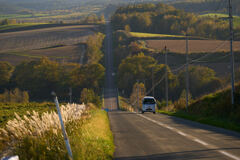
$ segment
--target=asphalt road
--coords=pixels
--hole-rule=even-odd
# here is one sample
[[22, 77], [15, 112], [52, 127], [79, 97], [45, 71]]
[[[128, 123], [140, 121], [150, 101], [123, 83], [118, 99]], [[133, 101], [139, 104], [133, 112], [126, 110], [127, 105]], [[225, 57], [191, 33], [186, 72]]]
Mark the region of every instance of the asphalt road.
[[159, 114], [155, 114], [150, 113], [140, 114], [119, 111], [109, 112], [110, 122], [114, 137], [114, 142], [116, 147], [115, 156], [114, 154], [116, 160], [131, 160], [135, 159], [152, 160], [191, 160], [195, 159], [208, 160], [240, 160], [240, 134], [238, 133], [198, 123], [178, 118]]
[[104, 108], [106, 108], [110, 110], [116, 110], [118, 109], [117, 96], [117, 89], [114, 82], [115, 82], [115, 76], [113, 62], [112, 42], [112, 33], [111, 26], [109, 22], [107, 22], [106, 32], [106, 36], [105, 43], [106, 41], [105, 52], [105, 62], [106, 72], [105, 79], [104, 98]]

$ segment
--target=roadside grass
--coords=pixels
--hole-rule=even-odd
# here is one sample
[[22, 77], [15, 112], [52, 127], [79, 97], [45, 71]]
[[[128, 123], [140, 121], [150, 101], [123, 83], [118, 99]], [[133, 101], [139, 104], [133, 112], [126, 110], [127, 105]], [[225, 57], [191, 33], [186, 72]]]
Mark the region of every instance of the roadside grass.
[[[83, 159], [90, 160], [94, 159], [105, 160], [109, 160], [113, 158], [114, 148], [113, 139], [107, 114], [105, 111], [98, 109], [94, 106], [90, 104], [88, 104], [87, 110], [79, 114], [75, 115], [75, 112], [72, 112], [71, 105], [70, 108], [62, 110], [62, 113], [69, 139], [70, 144], [72, 149], [74, 159], [78, 160]], [[53, 111], [52, 115], [45, 114], [46, 119], [48, 116], [50, 120], [49, 124], [55, 124], [51, 130], [51, 125], [47, 127], [48, 128], [46, 131], [39, 135], [38, 134], [34, 134], [34, 130], [29, 128], [29, 132], [31, 130], [32, 134], [26, 135], [19, 134], [21, 138], [14, 142], [13, 148], [8, 148], [13, 152], [9, 152], [15, 155], [19, 155], [20, 159], [46, 159], [50, 160], [63, 159], [69, 159], [60, 127], [58, 118]], [[45, 129], [46, 127], [45, 125], [41, 127], [42, 123], [44, 124], [48, 122], [48, 119], [43, 122], [36, 121], [41, 129]], [[24, 117], [29, 123], [34, 123], [31, 120]], [[42, 117], [36, 118], [39, 116], [34, 116], [33, 120], [41, 118]], [[18, 133], [21, 129], [15, 128]], [[29, 125], [26, 123], [25, 127]], [[22, 123], [21, 119], [19, 123]], [[39, 127], [33, 127], [37, 129]]]
[[231, 105], [231, 89], [229, 88], [223, 89], [211, 94], [205, 95], [198, 99], [193, 101], [189, 106], [188, 111], [186, 111], [185, 105], [185, 101], [178, 100], [180, 101], [174, 103], [171, 110], [169, 110], [166, 108], [162, 108], [157, 112], [173, 116], [179, 117], [206, 124], [212, 125], [214, 126], [223, 128], [240, 132], [240, 124], [239, 126], [240, 118], [240, 104], [237, 100], [239, 100], [240, 94], [240, 84], [239, 84], [237, 85], [236, 85], [236, 105], [234, 106]]
[[130, 32], [130, 35], [133, 37], [142, 38], [140, 37], [144, 38], [157, 37], [163, 38], [165, 37], [178, 38], [184, 38], [184, 36], [178, 35], [174, 35], [160, 34], [145, 33], [135, 32]]
[[72, 145], [73, 154], [73, 158], [77, 160], [83, 160], [81, 159], [90, 160], [94, 159], [103, 160], [110, 160], [113, 158], [114, 148], [113, 137], [110, 128], [109, 120], [106, 112], [102, 110], [96, 109], [92, 110], [91, 109], [89, 116], [91, 117], [85, 121], [81, 127], [80, 125], [80, 130], [76, 131], [76, 134], [72, 134], [69, 136], [71, 145]]

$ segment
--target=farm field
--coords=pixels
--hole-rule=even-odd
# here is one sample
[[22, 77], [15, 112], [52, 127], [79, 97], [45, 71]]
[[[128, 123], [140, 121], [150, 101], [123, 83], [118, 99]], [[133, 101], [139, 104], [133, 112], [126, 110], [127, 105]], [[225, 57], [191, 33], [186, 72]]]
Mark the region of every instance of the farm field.
[[47, 57], [51, 60], [58, 61], [56, 62], [62, 63], [66, 62], [83, 63], [83, 59], [80, 58], [84, 58], [85, 50], [85, 45], [83, 44], [76, 44], [74, 45], [63, 45], [55, 46], [47, 48], [30, 50], [13, 52], [4, 53], [0, 54], [0, 61], [6, 61], [12, 64], [12, 65], [16, 65], [22, 62], [23, 61], [30, 61], [35, 59], [39, 59], [43, 57], [43, 56]]
[[27, 112], [28, 111], [30, 112], [34, 110], [40, 113], [42, 113], [48, 111], [55, 110], [55, 104], [53, 103], [46, 103], [48, 102], [41, 103], [37, 103], [33, 102], [31, 103], [0, 103], [0, 126], [2, 126], [9, 120], [13, 119], [15, 117], [14, 113], [16, 113], [21, 116], [25, 115]]
[[48, 23], [20, 23], [18, 24], [14, 24], [4, 25], [0, 25], [0, 32], [7, 30], [14, 29], [16, 29], [26, 27], [31, 27], [29, 26], [33, 27], [32, 26], [44, 25]]
[[130, 32], [130, 35], [133, 37], [142, 38], [140, 37], [144, 38], [157, 37], [163, 38], [165, 37], [178, 38], [184, 38], [184, 36], [180, 35], [174, 35], [160, 34], [145, 33], [137, 32]]
[[34, 11], [27, 13], [21, 13], [21, 11], [20, 11], [16, 13], [8, 14], [1, 13], [0, 18], [0, 20], [7, 19], [14, 19], [21, 22], [38, 23], [45, 23], [51, 21], [58, 21], [62, 20], [67, 21], [78, 21], [82, 18], [85, 17], [90, 14], [96, 14], [100, 12], [101, 12], [104, 7], [101, 5], [84, 5], [86, 6], [77, 7], [77, 6], [71, 9], [60, 10], [56, 10], [44, 11], [46, 10], [40, 11]]
[[[229, 43], [228, 41], [214, 40], [189, 40], [189, 52], [192, 53], [205, 53], [224, 52], [228, 52], [229, 50]], [[150, 48], [157, 50], [162, 50], [166, 45], [170, 52], [179, 53], [185, 53], [186, 49], [185, 47], [186, 43], [186, 41], [184, 40], [146, 40], [147, 46]], [[233, 44], [234, 51], [240, 51], [240, 41], [235, 41]]]
[[[191, 53], [193, 54], [189, 54], [190, 65], [199, 66], [204, 66], [213, 69], [216, 73], [217, 76], [222, 77], [229, 76], [230, 72], [230, 55], [225, 53], [209, 53], [211, 54], [205, 53]], [[186, 58], [185, 54], [173, 53], [169, 53], [168, 56], [168, 64], [171, 69], [174, 73], [176, 73], [184, 69], [184, 66], [183, 66], [186, 62]], [[235, 69], [240, 68], [240, 52], [235, 52]], [[164, 64], [165, 62], [165, 56], [164, 54], [160, 54], [154, 55], [155, 53], [152, 55], [157, 59], [160, 64]], [[204, 58], [199, 58], [202, 57]]]
[[94, 33], [96, 29], [96, 25], [76, 25], [72, 26], [55, 27], [39, 29], [23, 31], [15, 32], [4, 33], [0, 33], [0, 61], [7, 61], [14, 65], [19, 63], [24, 60], [29, 60], [39, 58], [46, 56], [54, 60], [61, 61], [74, 62], [78, 62], [81, 56], [80, 56], [84, 51], [84, 47], [83, 43], [85, 43], [88, 37]]
[[[210, 13], [206, 14], [200, 15], [202, 17], [209, 17], [216, 18], [214, 17], [219, 18], [226, 18], [229, 16], [227, 14], [215, 13]], [[234, 20], [234, 25], [236, 26], [240, 26], [240, 16], [233, 16]]]

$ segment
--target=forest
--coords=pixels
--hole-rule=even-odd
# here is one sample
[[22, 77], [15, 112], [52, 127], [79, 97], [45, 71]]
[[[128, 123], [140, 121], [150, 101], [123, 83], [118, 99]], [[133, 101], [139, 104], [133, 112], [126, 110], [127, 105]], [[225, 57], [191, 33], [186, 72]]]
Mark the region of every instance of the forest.
[[[227, 10], [228, 5], [228, 1], [222, 0], [185, 0], [178, 0], [176, 1], [168, 3], [170, 4], [179, 9], [180, 9], [184, 10], [188, 12], [203, 13], [216, 13], [214, 12], [221, 13], [226, 13], [228, 9]], [[236, 0], [232, 0], [233, 6], [233, 14], [236, 15], [240, 15], [240, 1]]]
[[[85, 87], [95, 92], [96, 94], [101, 93], [101, 88], [103, 84], [104, 75], [105, 69], [102, 65], [97, 63], [91, 64], [81, 65], [68, 63], [64, 64], [59, 64], [44, 57], [40, 60], [31, 61], [27, 62], [23, 62], [15, 67], [6, 62], [0, 62], [0, 71], [1, 77], [0, 81], [1, 85], [1, 93], [6, 94], [6, 90], [14, 91], [11, 93], [17, 92], [13, 89], [17, 88], [22, 91], [26, 91], [29, 95], [30, 101], [39, 101], [52, 100], [51, 92], [54, 90], [62, 101], [69, 101], [69, 89], [72, 88], [73, 94], [73, 99], [76, 103], [80, 101], [80, 96], [81, 92]], [[8, 99], [3, 99], [1, 100], [7, 103]]]
[[[157, 4], [149, 3], [147, 4], [142, 4], [130, 5], [123, 7], [118, 8], [115, 13], [112, 17], [112, 24], [115, 30], [126, 30], [134, 32], [156, 33], [165, 34], [178, 35], [182, 35], [189, 34], [187, 35], [202, 37], [214, 39], [227, 39], [229, 32], [229, 23], [226, 19], [207, 16], [201, 16], [197, 14], [193, 13], [186, 12], [182, 10], [177, 9], [172, 6], [160, 3]], [[240, 25], [235, 25], [234, 29], [236, 33], [240, 32]]]

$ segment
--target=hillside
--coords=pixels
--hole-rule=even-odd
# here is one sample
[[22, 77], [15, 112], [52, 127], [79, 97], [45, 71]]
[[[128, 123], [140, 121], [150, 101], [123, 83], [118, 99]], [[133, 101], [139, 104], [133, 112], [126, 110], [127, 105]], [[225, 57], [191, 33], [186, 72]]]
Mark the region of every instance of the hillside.
[[[140, 4], [123, 6], [118, 8], [115, 13], [112, 17], [112, 22], [114, 30], [125, 30], [133, 32], [139, 32], [159, 34], [182, 35], [188, 33], [188, 35], [208, 38], [211, 39], [218, 39], [225, 40], [229, 34], [228, 30], [229, 26], [229, 22], [225, 19], [208, 16], [201, 16], [198, 14], [186, 12], [178, 9], [170, 5], [159, 3], [156, 4], [152, 3], [148, 3], [146, 4]], [[240, 26], [234, 25], [235, 32], [238, 33], [240, 30]]]
[[[228, 4], [226, 3], [229, 1], [219, 0], [179, 0], [168, 3], [179, 9], [182, 9], [188, 12], [203, 13], [216, 13], [214, 12], [223, 13], [227, 13], [227, 8]], [[232, 0], [233, 6], [233, 11], [235, 15], [240, 15], [240, 1], [238, 0]]]

